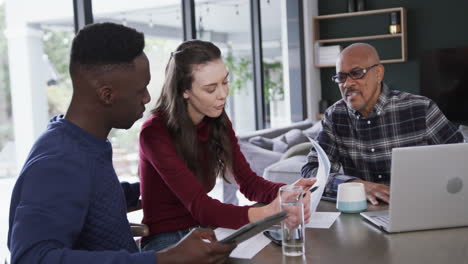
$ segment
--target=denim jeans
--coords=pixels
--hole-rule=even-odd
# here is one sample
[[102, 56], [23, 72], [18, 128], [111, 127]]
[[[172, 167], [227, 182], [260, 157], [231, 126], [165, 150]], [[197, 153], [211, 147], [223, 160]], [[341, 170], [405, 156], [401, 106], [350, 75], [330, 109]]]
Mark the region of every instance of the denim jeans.
[[141, 245], [142, 250], [145, 251], [153, 250], [153, 251], [157, 252], [175, 244], [178, 242], [192, 230], [194, 228], [186, 228], [188, 229], [183, 229], [178, 231], [158, 234], [148, 237], [142, 240]]

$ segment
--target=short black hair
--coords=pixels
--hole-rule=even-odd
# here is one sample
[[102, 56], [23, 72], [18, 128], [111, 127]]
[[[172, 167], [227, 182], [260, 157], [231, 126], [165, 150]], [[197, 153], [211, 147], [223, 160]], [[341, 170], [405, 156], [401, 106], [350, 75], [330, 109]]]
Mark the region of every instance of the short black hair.
[[144, 38], [144, 34], [132, 28], [123, 25], [107, 22], [88, 25], [81, 29], [75, 37], [72, 44], [70, 60], [70, 72], [77, 69], [84, 70], [93, 70], [99, 67], [114, 68], [111, 66], [116, 66], [131, 65], [133, 60], [142, 54], [145, 45]]

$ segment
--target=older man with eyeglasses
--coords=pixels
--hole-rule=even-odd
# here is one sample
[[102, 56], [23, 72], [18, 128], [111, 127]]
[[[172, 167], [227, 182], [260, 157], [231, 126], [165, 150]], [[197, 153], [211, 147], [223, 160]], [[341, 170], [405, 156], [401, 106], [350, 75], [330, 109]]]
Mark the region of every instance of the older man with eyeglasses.
[[[316, 139], [327, 154], [332, 165], [328, 183], [325, 190], [325, 195], [331, 197], [336, 196], [337, 188], [340, 183], [351, 181], [362, 182], [365, 187], [367, 198], [372, 204], [376, 205], [381, 201], [389, 204], [391, 159], [392, 149], [398, 147], [455, 143], [463, 142], [463, 137], [455, 125], [446, 118], [433, 101], [425, 97], [395, 90], [391, 90], [383, 83], [384, 73], [384, 67], [380, 62], [379, 55], [373, 46], [363, 43], [356, 43], [349, 46], [342, 51], [336, 62], [336, 74], [331, 79], [338, 84], [342, 98], [326, 110], [322, 123], [323, 128]], [[306, 178], [315, 177], [318, 165], [317, 153], [313, 148], [308, 156], [308, 162], [302, 167], [302, 176]]]

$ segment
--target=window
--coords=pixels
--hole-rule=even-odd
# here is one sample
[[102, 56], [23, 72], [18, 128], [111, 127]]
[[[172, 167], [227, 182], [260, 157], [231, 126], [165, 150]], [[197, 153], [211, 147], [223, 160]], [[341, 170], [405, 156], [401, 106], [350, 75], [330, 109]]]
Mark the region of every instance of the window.
[[265, 123], [267, 127], [279, 127], [287, 125], [293, 122], [301, 121], [305, 119], [305, 64], [303, 44], [302, 15], [303, 10], [302, 5], [302, 0], [260, 0], [262, 42], [264, 90]]
[[[252, 131], [260, 127], [277, 127], [304, 119], [304, 106], [303, 57], [301, 53], [301, 0], [260, 0], [260, 23], [263, 75], [263, 88], [254, 87], [254, 76], [251, 9], [258, 10], [256, 2], [245, 0], [195, 0], [195, 20], [197, 38], [214, 42], [222, 51], [224, 60], [230, 71], [230, 90], [226, 110], [237, 132]], [[6, 0], [9, 7], [6, 16], [8, 23], [7, 34], [0, 36], [0, 66], [0, 141], [0, 156], [9, 158], [0, 160], [0, 176], [13, 175], [10, 168], [15, 167], [14, 150], [19, 158], [16, 162], [17, 167], [21, 167], [33, 143], [45, 128], [49, 117], [66, 111], [71, 97], [71, 84], [68, 74], [68, 65], [70, 45], [73, 37], [73, 1], [49, 0], [38, 2]], [[110, 21], [131, 26], [145, 33], [147, 42], [145, 50], [150, 60], [152, 79], [149, 88], [152, 99], [147, 108], [152, 110], [159, 95], [164, 77], [164, 70], [170, 54], [183, 40], [182, 8], [180, 0], [151, 1], [143, 0], [137, 4], [123, 0], [101, 0], [92, 2], [94, 22]], [[143, 118], [129, 131], [112, 131], [110, 137], [116, 151], [115, 158], [122, 161], [120, 167], [116, 161], [118, 175], [136, 175], [136, 140]], [[0, 1], [0, 29], [5, 29], [5, 5]], [[265, 98], [255, 101], [255, 93], [263, 92]], [[22, 138], [13, 146], [13, 138]], [[257, 109], [262, 109], [262, 115], [256, 115]], [[11, 45], [11, 49], [7, 50], [7, 44]], [[27, 123], [20, 120], [32, 120]], [[5, 166], [6, 159], [10, 165]]]
[[[0, 5], [0, 28], [5, 30], [5, 35], [2, 34], [0, 43], [0, 96], [0, 147], [0, 176], [15, 176], [21, 167], [33, 143], [46, 127], [48, 119], [55, 114], [63, 112], [69, 102], [71, 94], [71, 84], [68, 72], [68, 62], [70, 45], [73, 34], [73, 7], [71, 1], [48, 0], [39, 2], [22, 0], [7, 0], [8, 9], [5, 9], [5, 3]], [[49, 9], [52, 5], [55, 9]]]
[[227, 100], [226, 111], [232, 122], [236, 132], [249, 131], [255, 130], [255, 115], [252, 114], [255, 110], [253, 82], [251, 29], [250, 22], [250, 5], [249, 1], [242, 0], [230, 1], [225, 0], [221, 1], [209, 1], [195, 0], [195, 18], [197, 34], [197, 38], [215, 43], [221, 49], [224, 62], [230, 70], [230, 85], [229, 83], [230, 95]]
[[[226, 110], [237, 132], [250, 131], [263, 127], [280, 127], [305, 118], [304, 73], [304, 67], [302, 51], [302, 9], [301, 0], [260, 0], [260, 17], [261, 47], [263, 74], [263, 88], [254, 87], [258, 76], [254, 76], [253, 53], [251, 9], [255, 9], [253, 1], [239, 0], [221, 0], [215, 1], [195, 0], [195, 21], [197, 33], [197, 38], [213, 42], [222, 49], [224, 60], [231, 72], [230, 89], [230, 95]], [[255, 100], [255, 91], [263, 94], [263, 100]], [[262, 114], [252, 114], [261, 109], [260, 102], [263, 106]], [[257, 11], [254, 10], [254, 22]], [[256, 116], [261, 120], [255, 120]]]
[[138, 4], [124, 0], [102, 0], [93, 2], [93, 10], [94, 22], [111, 22], [123, 24], [132, 27], [145, 34], [145, 52], [150, 62], [151, 77], [151, 81], [148, 87], [151, 97], [151, 102], [146, 105], [146, 111], [143, 118], [137, 121], [130, 130], [125, 130], [114, 129], [109, 136], [113, 146], [113, 161], [116, 172], [119, 177], [132, 176], [138, 176], [138, 137], [141, 126], [150, 114], [150, 111], [154, 108], [161, 91], [163, 85], [165, 68], [171, 54], [182, 41], [183, 35], [182, 24], [181, 1], [177, 0], [155, 1], [145, 1]]
[[287, 125], [291, 123], [290, 114], [290, 105], [287, 99], [289, 84], [289, 77], [288, 72], [283, 69], [286, 64], [287, 67], [287, 56], [284, 56], [283, 51], [288, 45], [287, 38], [284, 34], [284, 30], [286, 17], [286, 12], [283, 12], [285, 7], [282, 1], [266, 1], [264, 0], [260, 2], [261, 20], [262, 44], [264, 88], [263, 86], [264, 98], [264, 102], [265, 122], [267, 127], [278, 127]]
[[73, 12], [72, 1], [52, 0], [35, 1], [23, 0], [0, 0], [0, 147], [0, 207], [4, 209], [0, 213], [0, 223], [4, 223], [0, 228], [0, 261], [4, 260], [8, 253], [7, 245], [8, 210], [11, 192], [18, 173], [35, 140], [45, 129], [50, 116], [62, 111], [63, 107], [68, 105], [70, 97], [71, 86], [68, 74], [68, 56], [70, 41], [73, 35]]

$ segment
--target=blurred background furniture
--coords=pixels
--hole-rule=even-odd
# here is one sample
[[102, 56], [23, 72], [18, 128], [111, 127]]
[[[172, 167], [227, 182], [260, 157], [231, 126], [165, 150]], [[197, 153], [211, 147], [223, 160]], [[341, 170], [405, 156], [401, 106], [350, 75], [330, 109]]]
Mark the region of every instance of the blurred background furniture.
[[[258, 130], [253, 132], [243, 133], [237, 136], [241, 151], [244, 155], [251, 168], [257, 175], [261, 176], [270, 181], [289, 184], [295, 181], [301, 177], [301, 169], [305, 162], [308, 154], [312, 145], [309, 141], [307, 137], [315, 138], [321, 129], [321, 122], [314, 123], [309, 120], [305, 120], [283, 127]], [[230, 184], [223, 182], [223, 203], [238, 204], [236, 193], [238, 189], [237, 184]]]
[[308, 120], [303, 121], [294, 123], [285, 127], [259, 130], [254, 132], [238, 135], [239, 143], [241, 150], [252, 168], [257, 174], [271, 181], [290, 184], [301, 177], [301, 169], [306, 161], [306, 157], [309, 152], [312, 145], [307, 137], [315, 138], [321, 129], [321, 122], [314, 123]]

